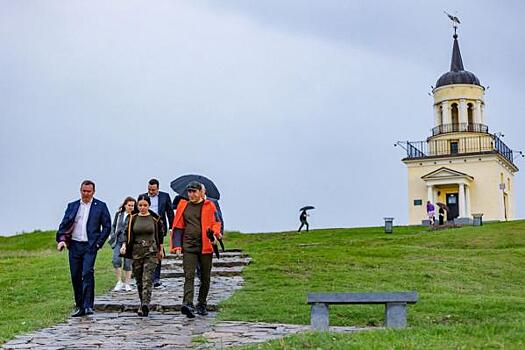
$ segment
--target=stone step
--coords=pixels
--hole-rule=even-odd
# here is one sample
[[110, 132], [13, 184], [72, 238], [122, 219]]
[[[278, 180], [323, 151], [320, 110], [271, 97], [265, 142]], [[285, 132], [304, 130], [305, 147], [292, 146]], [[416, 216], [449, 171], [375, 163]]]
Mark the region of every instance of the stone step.
[[[242, 272], [242, 267], [222, 267], [220, 268], [216, 268], [212, 269], [211, 276], [240, 276]], [[183, 274], [182, 266], [178, 267], [180, 268], [163, 269], [161, 273], [161, 278], [177, 278], [184, 277], [184, 272]]]
[[[218, 259], [213, 259], [213, 267], [229, 267], [246, 266], [251, 262], [251, 258], [222, 258]], [[182, 259], [170, 259], [162, 262], [162, 268], [167, 270], [174, 267], [182, 267]]]
[[[140, 302], [132, 303], [113, 303], [109, 302], [102, 304], [94, 304], [95, 311], [100, 312], [136, 312], [140, 306]], [[150, 310], [163, 313], [174, 312], [180, 312], [182, 304], [180, 303], [172, 303], [174, 304], [166, 303], [159, 304], [157, 303], [150, 303]], [[215, 304], [207, 304], [207, 310], [213, 312], [218, 310], [218, 306]]]
[[[228, 257], [231, 258], [235, 257], [240, 258], [244, 258], [248, 257], [248, 255], [244, 253], [240, 252], [230, 251], [226, 250], [226, 252], [220, 252], [220, 259]], [[178, 257], [176, 254], [172, 254], [168, 253], [165, 257], [165, 259], [174, 259], [179, 260], [177, 259], [182, 259], [182, 257]], [[216, 259], [216, 258], [214, 255], [214, 259]]]
[[[180, 311], [180, 307], [182, 303], [182, 299], [184, 278], [165, 278], [161, 280], [164, 286], [157, 288], [153, 288], [151, 306], [154, 311], [166, 312]], [[128, 311], [135, 312], [139, 305], [139, 300], [137, 291], [134, 285], [134, 290], [130, 292], [121, 291], [116, 293], [112, 291], [102, 296], [96, 297], [95, 302], [95, 310], [109, 312], [124, 312]], [[243, 285], [243, 279], [239, 276], [231, 276], [227, 277], [221, 276], [212, 277], [208, 299], [209, 311], [215, 311], [219, 302], [228, 298], [238, 289]], [[195, 282], [195, 303], [197, 298], [200, 282], [196, 277]]]

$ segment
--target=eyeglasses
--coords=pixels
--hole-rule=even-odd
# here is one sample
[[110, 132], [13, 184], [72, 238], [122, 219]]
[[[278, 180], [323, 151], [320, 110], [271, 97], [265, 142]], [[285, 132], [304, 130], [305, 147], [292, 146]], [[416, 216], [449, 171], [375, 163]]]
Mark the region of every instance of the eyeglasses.
[[198, 191], [195, 189], [187, 189], [188, 194], [189, 193], [194, 193]]

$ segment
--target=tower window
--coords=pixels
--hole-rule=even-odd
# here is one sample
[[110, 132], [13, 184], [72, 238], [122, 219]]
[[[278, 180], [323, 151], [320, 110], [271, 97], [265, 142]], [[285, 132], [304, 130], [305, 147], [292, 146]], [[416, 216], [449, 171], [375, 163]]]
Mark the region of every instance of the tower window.
[[451, 106], [451, 116], [453, 127], [453, 131], [459, 131], [459, 116], [458, 105], [457, 103], [453, 103]]
[[459, 151], [458, 146], [458, 141], [451, 141], [450, 144], [450, 153], [453, 154], [458, 154]]
[[473, 117], [473, 109], [474, 107], [472, 103], [468, 103], [467, 106], [467, 115], [469, 127], [468, 131], [475, 131], [473, 127], [474, 122]]

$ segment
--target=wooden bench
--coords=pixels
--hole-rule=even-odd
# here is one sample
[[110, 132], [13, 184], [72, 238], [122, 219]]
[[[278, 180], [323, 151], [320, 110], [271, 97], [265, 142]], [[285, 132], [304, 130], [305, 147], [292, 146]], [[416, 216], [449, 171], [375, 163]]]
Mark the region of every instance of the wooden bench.
[[385, 327], [394, 328], [402, 328], [406, 327], [406, 308], [407, 304], [413, 304], [417, 302], [417, 292], [373, 292], [368, 293], [308, 293], [307, 303], [311, 305], [311, 323], [312, 329], [322, 331], [327, 331], [329, 324], [329, 315], [328, 306], [331, 304], [385, 304]]

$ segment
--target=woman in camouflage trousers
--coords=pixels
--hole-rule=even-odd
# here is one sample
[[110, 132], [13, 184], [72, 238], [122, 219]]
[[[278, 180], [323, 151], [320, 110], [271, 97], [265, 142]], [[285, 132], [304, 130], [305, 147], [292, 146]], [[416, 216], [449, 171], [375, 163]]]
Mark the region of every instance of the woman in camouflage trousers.
[[133, 259], [133, 273], [135, 277], [141, 305], [136, 313], [140, 316], [148, 317], [149, 312], [149, 305], [151, 301], [152, 287], [152, 276], [158, 261], [164, 257], [162, 225], [159, 216], [149, 209], [151, 203], [148, 195], [140, 195], [137, 201], [138, 212], [133, 213], [130, 218], [128, 224], [128, 235], [127, 240], [122, 246], [121, 253], [124, 257]]

